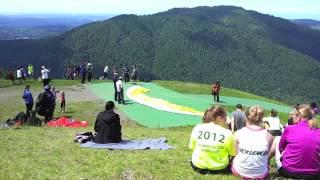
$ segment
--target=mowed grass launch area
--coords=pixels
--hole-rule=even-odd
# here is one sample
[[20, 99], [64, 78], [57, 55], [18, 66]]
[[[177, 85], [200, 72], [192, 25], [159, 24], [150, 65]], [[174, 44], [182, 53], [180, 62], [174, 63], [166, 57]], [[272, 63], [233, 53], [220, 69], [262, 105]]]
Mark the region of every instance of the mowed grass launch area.
[[[67, 96], [67, 112], [64, 114], [59, 113], [59, 106], [56, 107], [55, 118], [64, 115], [71, 116], [76, 119], [87, 120], [90, 125], [88, 128], [79, 128], [75, 129], [65, 128], [35, 127], [31, 127], [25, 126], [18, 129], [0, 129], [0, 138], [1, 142], [0, 151], [1, 156], [0, 161], [1, 172], [0, 179], [238, 179], [228, 175], [200, 175], [194, 172], [191, 168], [189, 162], [192, 152], [188, 149], [189, 139], [193, 126], [188, 126], [169, 128], [147, 128], [140, 125], [129, 119], [123, 112], [119, 112], [122, 118], [122, 129], [123, 139], [137, 139], [167, 137], [169, 144], [177, 149], [163, 151], [159, 150], [128, 151], [120, 150], [101, 150], [81, 148], [80, 145], [73, 142], [74, 135], [79, 132], [92, 131], [96, 115], [104, 109], [104, 101], [97, 98], [89, 101], [81, 101], [85, 97], [78, 97], [80, 101], [72, 101], [68, 102], [68, 93]], [[20, 111], [25, 111], [24, 103], [21, 97], [24, 85], [8, 86], [9, 82], [4, 80], [0, 80], [0, 105], [1, 109], [0, 114], [0, 120], [5, 120], [13, 117]], [[165, 81], [157, 81], [156, 84], [181, 93], [196, 94], [205, 94], [210, 91], [210, 85], [203, 85], [188, 83]], [[222, 95], [261, 100], [284, 105], [283, 103], [239, 91], [223, 88]], [[77, 81], [55, 80], [51, 83], [55, 85], [57, 90], [63, 90], [71, 86], [77, 88], [85, 88]], [[34, 97], [41, 91], [42, 84], [36, 81], [29, 81]], [[287, 114], [281, 113], [281, 120], [285, 122]], [[233, 110], [233, 106], [225, 106], [229, 111]], [[87, 83], [86, 87], [91, 86]]]

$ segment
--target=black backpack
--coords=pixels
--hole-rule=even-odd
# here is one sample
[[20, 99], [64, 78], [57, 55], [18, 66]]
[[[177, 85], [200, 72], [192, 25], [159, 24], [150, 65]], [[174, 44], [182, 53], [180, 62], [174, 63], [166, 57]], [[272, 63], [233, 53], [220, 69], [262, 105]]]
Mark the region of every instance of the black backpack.
[[34, 126], [41, 126], [42, 123], [40, 119], [36, 117], [36, 111], [31, 111], [31, 117], [27, 119], [27, 125]]
[[39, 94], [36, 101], [36, 105], [35, 109], [38, 115], [39, 114], [40, 116], [44, 116], [46, 112], [47, 107], [46, 109], [46, 107], [48, 102], [47, 98], [48, 98], [47, 92], [43, 92]]
[[25, 123], [27, 122], [27, 115], [23, 112], [19, 112], [12, 120], [13, 123], [16, 123], [20, 121], [20, 122]]

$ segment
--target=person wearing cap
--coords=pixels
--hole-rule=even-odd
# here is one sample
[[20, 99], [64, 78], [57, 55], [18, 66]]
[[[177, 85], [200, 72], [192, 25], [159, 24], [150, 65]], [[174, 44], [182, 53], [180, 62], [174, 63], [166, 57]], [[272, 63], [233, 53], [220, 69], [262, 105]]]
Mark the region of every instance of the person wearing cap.
[[213, 84], [212, 87], [212, 95], [214, 96], [214, 100], [215, 102], [219, 102], [219, 98], [220, 86], [220, 82], [219, 81], [215, 81], [217, 82]]
[[122, 79], [124, 78], [120, 77], [119, 77], [118, 81], [116, 83], [117, 92], [117, 96], [118, 104], [125, 104], [123, 92], [123, 86]]
[[39, 115], [44, 116], [45, 123], [47, 123], [51, 120], [53, 119], [53, 115], [55, 107], [55, 103], [54, 96], [52, 93], [49, 85], [47, 85], [44, 87], [44, 91], [38, 95], [37, 100], [36, 107], [36, 111]]
[[234, 132], [241, 129], [242, 128], [246, 126], [246, 116], [244, 112], [242, 110], [242, 106], [241, 104], [237, 104], [236, 107], [236, 109], [233, 113], [232, 111], [231, 117], [232, 115], [231, 122], [231, 131]]
[[49, 79], [48, 74], [50, 71], [44, 66], [42, 66], [41, 69], [42, 69], [41, 72], [41, 78], [43, 82], [43, 85], [44, 87], [49, 84]]

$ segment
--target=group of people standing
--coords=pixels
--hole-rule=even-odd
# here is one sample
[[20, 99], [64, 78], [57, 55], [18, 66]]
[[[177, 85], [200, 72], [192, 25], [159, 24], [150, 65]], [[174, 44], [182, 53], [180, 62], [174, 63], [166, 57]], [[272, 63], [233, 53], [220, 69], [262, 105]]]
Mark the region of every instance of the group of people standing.
[[227, 113], [225, 109], [220, 106], [213, 106], [206, 110], [203, 119], [203, 123], [195, 126], [192, 132], [189, 146], [193, 151], [192, 155], [191, 166], [197, 173], [208, 174], [231, 173], [236, 176], [239, 176], [245, 179], [269, 179], [269, 166], [271, 158], [275, 157], [279, 175], [287, 178], [316, 179], [320, 179], [320, 134], [319, 123], [315, 116], [315, 109], [307, 105], [300, 105], [295, 107], [289, 115], [288, 125], [282, 127], [278, 116], [276, 110], [271, 110], [270, 117], [264, 117], [264, 110], [259, 106], [252, 106], [245, 112], [242, 111], [242, 107], [240, 104], [236, 106], [236, 111], [232, 113], [232, 118], [228, 121]]
[[93, 64], [89, 62], [88, 63], [84, 62], [81, 62], [80, 65], [70, 65], [70, 63], [67, 67], [66, 74], [66, 79], [68, 80], [81, 79], [81, 83], [84, 84], [87, 78], [88, 82], [92, 82], [91, 81], [93, 77]]
[[[120, 104], [125, 104], [124, 95], [124, 88], [122, 80], [123, 80], [123, 77], [118, 74], [117, 68], [116, 67], [113, 71], [112, 79], [114, 86], [114, 100], [119, 102], [117, 103]], [[125, 65], [125, 66], [123, 69], [123, 75], [126, 83], [130, 82], [130, 71], [127, 65]], [[133, 65], [133, 67], [131, 75], [134, 83], [136, 83], [137, 79], [137, 69], [135, 65]]]
[[[60, 93], [60, 112], [64, 113], [66, 104], [65, 93], [62, 91], [56, 91], [54, 86], [50, 86], [49, 84], [45, 86], [44, 85], [43, 91], [38, 95], [35, 106], [35, 112], [39, 114], [40, 116], [44, 116], [45, 123], [46, 123], [53, 119], [53, 114], [55, 109], [56, 103], [57, 93]], [[27, 118], [31, 118], [31, 111], [33, 110], [34, 102], [33, 96], [31, 91], [30, 89], [30, 85], [26, 85], [25, 89], [24, 89], [22, 97], [24, 100], [26, 107], [26, 112]]]
[[[130, 82], [130, 75], [131, 75], [131, 79], [132, 79], [134, 83], [136, 83], [138, 76], [138, 70], [136, 65], [134, 65], [132, 66], [132, 70], [131, 74], [130, 73], [130, 69], [127, 64], [122, 69], [122, 75], [121, 77], [124, 77], [124, 81], [125, 83]], [[102, 79], [108, 79], [109, 77], [109, 67], [110, 66], [106, 65], [103, 72], [103, 76]], [[118, 67], [115, 67], [113, 70], [112, 79], [114, 79], [115, 75], [120, 77], [119, 71], [118, 72]]]
[[18, 84], [23, 84], [27, 78], [32, 79], [33, 79], [34, 74], [33, 69], [33, 65], [31, 64], [29, 64], [26, 71], [23, 65], [21, 65], [16, 69], [16, 73], [13, 68], [8, 71], [8, 79], [11, 80], [11, 84], [14, 85], [16, 85], [16, 80], [20, 83]]

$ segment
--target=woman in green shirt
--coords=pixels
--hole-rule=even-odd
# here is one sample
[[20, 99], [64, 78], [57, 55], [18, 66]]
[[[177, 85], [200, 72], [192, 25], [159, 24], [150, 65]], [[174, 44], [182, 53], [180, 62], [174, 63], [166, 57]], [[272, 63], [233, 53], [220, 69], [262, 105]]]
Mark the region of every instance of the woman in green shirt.
[[199, 173], [204, 174], [230, 173], [230, 157], [235, 156], [234, 138], [232, 133], [227, 127], [226, 119], [227, 117], [227, 113], [225, 109], [220, 106], [215, 106], [208, 109], [205, 113], [203, 119], [203, 123], [195, 126], [192, 132], [189, 147], [193, 151], [191, 165], [194, 170]]

